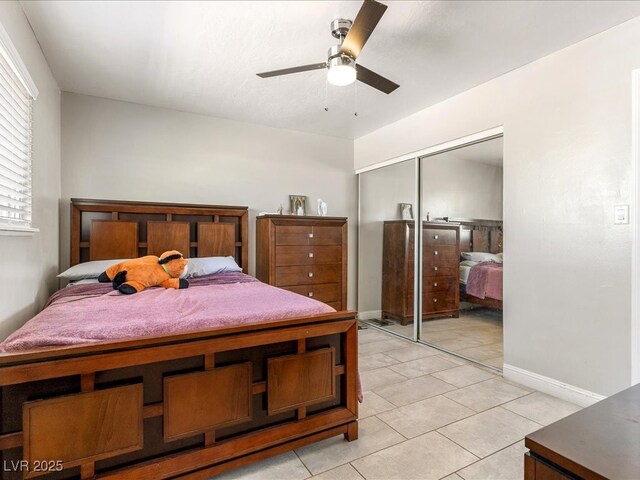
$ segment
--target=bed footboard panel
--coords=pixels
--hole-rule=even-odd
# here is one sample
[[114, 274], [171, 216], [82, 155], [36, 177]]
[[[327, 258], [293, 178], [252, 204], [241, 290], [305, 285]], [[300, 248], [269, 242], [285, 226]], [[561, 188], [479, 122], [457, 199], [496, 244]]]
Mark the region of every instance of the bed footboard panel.
[[30, 362], [4, 363], [0, 368], [0, 445], [3, 479], [40, 478], [44, 480], [97, 478], [132, 479], [203, 478], [338, 434], [343, 434], [350, 440], [357, 438], [357, 321], [350, 315], [331, 320], [150, 345], [137, 348], [102, 350], [88, 354], [40, 359]]

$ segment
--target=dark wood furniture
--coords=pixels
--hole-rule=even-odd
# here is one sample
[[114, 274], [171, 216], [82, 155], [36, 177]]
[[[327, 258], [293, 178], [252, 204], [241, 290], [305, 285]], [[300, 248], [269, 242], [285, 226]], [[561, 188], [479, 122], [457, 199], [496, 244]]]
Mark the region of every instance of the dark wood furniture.
[[347, 308], [347, 217], [323, 217], [280, 215], [265, 215], [257, 218], [256, 273], [257, 278], [266, 283], [324, 302], [339, 311]]
[[503, 222], [498, 220], [474, 219], [447, 217], [447, 221], [460, 224], [460, 246], [461, 252], [487, 252], [496, 254], [503, 252]]
[[[457, 317], [459, 313], [459, 284], [460, 230], [458, 224], [439, 222], [423, 222], [423, 257], [422, 266], [423, 272], [422, 319], [431, 319], [449, 316]], [[404, 326], [414, 319], [414, 263], [415, 227], [413, 221], [406, 220], [384, 221], [383, 234], [382, 317], [399, 320]]]
[[146, 255], [159, 255], [163, 252], [172, 249], [180, 251], [187, 257], [234, 256], [246, 274], [248, 266], [248, 208], [244, 207], [199, 205], [72, 199], [71, 204], [71, 237], [70, 260], [71, 265], [92, 260], [131, 258]]
[[[357, 323], [354, 312], [343, 312], [177, 334], [0, 354], [0, 447], [3, 479], [41, 477], [49, 479], [118, 479], [153, 480], [169, 478], [205, 479], [222, 472], [342, 433], [349, 440], [357, 439]], [[149, 253], [184, 244], [188, 231], [190, 256], [231, 253], [242, 267], [247, 267], [247, 207], [233, 207], [74, 200], [72, 205], [71, 258], [73, 264], [89, 259]]]
[[628, 480], [640, 478], [640, 383], [526, 436], [524, 445], [530, 450], [525, 455], [524, 480], [563, 480], [568, 478], [595, 479], [613, 479]]
[[[496, 254], [503, 252], [503, 222], [498, 220], [476, 219], [449, 217], [445, 217], [447, 221], [454, 222], [460, 224], [460, 252], [487, 252]], [[460, 292], [460, 300], [466, 302], [476, 304], [485, 307], [499, 310], [503, 310], [503, 301], [489, 297], [481, 298], [468, 294], [463, 286]]]

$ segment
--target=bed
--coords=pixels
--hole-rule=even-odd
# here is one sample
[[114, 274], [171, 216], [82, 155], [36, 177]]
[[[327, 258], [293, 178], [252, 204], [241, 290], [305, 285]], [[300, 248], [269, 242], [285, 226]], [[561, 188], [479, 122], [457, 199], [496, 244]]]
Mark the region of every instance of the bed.
[[[196, 278], [186, 290], [151, 289], [133, 296], [138, 306], [110, 323], [102, 307], [84, 315], [94, 316], [102, 336], [84, 326], [82, 303], [96, 304], [91, 295], [114, 303], [127, 300], [104, 285], [77, 285], [56, 293], [49, 306], [6, 343], [0, 356], [0, 448], [4, 478], [83, 479], [150, 479], [179, 478], [204, 479], [225, 471], [340, 434], [350, 441], [358, 437], [357, 324], [354, 311], [337, 312], [316, 301], [260, 283], [241, 272]], [[70, 264], [113, 258], [128, 258], [175, 249], [194, 257], [233, 256], [246, 274], [248, 259], [248, 212], [246, 207], [186, 205], [72, 199]], [[136, 308], [147, 311], [152, 320], [136, 321]], [[54, 342], [61, 327], [69, 338]], [[241, 318], [233, 318], [238, 305], [243, 305]], [[178, 310], [182, 314], [172, 322], [169, 314]], [[156, 305], [167, 305], [165, 312], [152, 310]], [[202, 313], [212, 303], [211, 315]], [[188, 309], [195, 317], [181, 316]], [[64, 312], [55, 317], [55, 308]]]
[[448, 221], [460, 223], [460, 249], [461, 253], [460, 272], [460, 301], [498, 310], [503, 310], [503, 267], [502, 263], [503, 241], [503, 228], [502, 221], [477, 219], [457, 218], [448, 218]]

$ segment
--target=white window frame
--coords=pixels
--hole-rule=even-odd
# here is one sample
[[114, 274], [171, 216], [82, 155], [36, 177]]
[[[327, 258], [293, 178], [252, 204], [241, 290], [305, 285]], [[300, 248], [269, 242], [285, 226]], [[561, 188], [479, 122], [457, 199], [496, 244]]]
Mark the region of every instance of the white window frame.
[[[0, 22], [0, 53], [8, 63], [31, 97], [33, 102], [37, 99], [39, 92], [26, 67], [3, 25]], [[30, 235], [40, 230], [33, 227], [33, 216], [30, 225], [26, 226], [13, 225], [0, 222], [0, 235]], [[32, 176], [32, 163], [33, 155], [31, 154], [29, 159], [30, 171], [30, 184]], [[33, 189], [31, 192], [31, 211], [33, 215]], [[32, 128], [33, 121], [30, 118], [30, 128]]]

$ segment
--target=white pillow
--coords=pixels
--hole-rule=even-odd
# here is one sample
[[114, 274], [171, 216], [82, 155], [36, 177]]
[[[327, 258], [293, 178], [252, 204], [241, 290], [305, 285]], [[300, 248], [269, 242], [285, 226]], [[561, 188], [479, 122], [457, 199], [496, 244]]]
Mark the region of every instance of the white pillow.
[[481, 262], [469, 260], [465, 260], [461, 262], [460, 261], [460, 266], [472, 267], [477, 265]]
[[190, 258], [188, 260], [186, 278], [192, 278], [216, 273], [227, 272], [241, 272], [242, 268], [238, 266], [233, 257], [230, 256], [226, 257], [212, 257]]
[[461, 257], [465, 260], [469, 260], [479, 262], [490, 262], [501, 263], [503, 262], [502, 257], [498, 255], [486, 252], [462, 252]]
[[100, 283], [99, 282], [97, 278], [91, 278], [87, 279], [80, 280], [74, 281], [72, 281], [66, 286], [69, 287], [77, 285], [94, 284]]
[[86, 279], [91, 279], [98, 278], [100, 274], [113, 265], [126, 261], [128, 259], [113, 259], [111, 260], [91, 261], [78, 264], [57, 275], [58, 278], [62, 278], [71, 281], [76, 281]]

